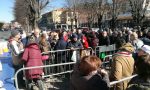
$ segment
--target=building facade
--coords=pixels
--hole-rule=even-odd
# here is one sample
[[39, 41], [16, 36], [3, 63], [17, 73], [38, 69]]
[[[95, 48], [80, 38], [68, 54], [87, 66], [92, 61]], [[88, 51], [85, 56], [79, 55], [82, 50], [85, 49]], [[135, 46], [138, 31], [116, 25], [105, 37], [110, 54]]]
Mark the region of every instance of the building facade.
[[75, 27], [75, 26], [77, 27], [78, 26], [78, 22], [77, 17], [78, 19], [78, 13], [76, 12], [68, 11], [68, 10], [64, 8], [59, 8], [61, 9], [57, 9], [50, 12], [46, 13], [42, 15], [42, 18], [40, 22], [40, 26], [47, 27], [51, 29], [61, 29], [59, 28], [63, 29], [67, 29], [67, 30], [71, 28], [71, 26]]

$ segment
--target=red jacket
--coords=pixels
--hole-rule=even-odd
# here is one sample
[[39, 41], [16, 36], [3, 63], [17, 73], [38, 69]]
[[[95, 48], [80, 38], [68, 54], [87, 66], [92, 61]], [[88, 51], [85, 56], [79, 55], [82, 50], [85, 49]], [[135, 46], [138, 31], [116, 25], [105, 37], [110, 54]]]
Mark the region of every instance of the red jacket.
[[[40, 50], [38, 45], [36, 43], [32, 43], [34, 44], [31, 44], [26, 47], [22, 57], [22, 60], [25, 61], [25, 67], [41, 66], [43, 65], [42, 60], [41, 50]], [[39, 78], [40, 76], [43, 72], [43, 68], [37, 68], [39, 69], [34, 69], [26, 70], [26, 78], [31, 79], [35, 78]]]
[[67, 43], [68, 38], [67, 34], [66, 36], [65, 34], [64, 39]]
[[83, 46], [84, 48], [88, 48], [89, 46], [87, 39], [84, 35], [82, 38]]

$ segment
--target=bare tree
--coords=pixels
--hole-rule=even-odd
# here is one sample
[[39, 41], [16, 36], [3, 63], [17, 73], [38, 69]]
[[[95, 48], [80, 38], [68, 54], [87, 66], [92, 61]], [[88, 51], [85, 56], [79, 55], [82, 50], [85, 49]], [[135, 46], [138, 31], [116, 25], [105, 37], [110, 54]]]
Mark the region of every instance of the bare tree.
[[102, 22], [104, 14], [108, 12], [110, 9], [110, 5], [107, 0], [93, 0], [93, 1], [95, 4], [95, 9], [94, 7], [96, 18], [97, 16], [97, 21], [99, 29], [101, 29]]
[[94, 24], [95, 16], [95, 6], [96, 8], [95, 3], [87, 1], [86, 0], [83, 4], [82, 13], [84, 13], [87, 19], [88, 23], [88, 27], [91, 28], [92, 28], [93, 22]]
[[113, 30], [114, 30], [115, 27], [116, 29], [116, 24], [118, 16], [120, 13], [121, 12], [122, 12], [124, 8], [123, 7], [124, 5], [123, 4], [127, 1], [125, 0], [112, 0], [111, 10], [110, 10], [112, 17], [111, 22], [110, 20], [110, 25]]
[[146, 11], [149, 4], [150, 0], [129, 0], [129, 5], [130, 3], [132, 17], [135, 24], [135, 25], [142, 26], [142, 23], [145, 18], [146, 14]]
[[23, 27], [26, 27], [27, 26], [27, 22], [26, 22], [28, 11], [27, 12], [28, 7], [25, 6], [28, 4], [24, 3], [27, 1], [25, 0], [16, 0], [15, 3], [14, 12], [15, 20], [19, 22]]
[[79, 11], [79, 14], [83, 15], [84, 13], [84, 15], [87, 19], [88, 25], [90, 29], [94, 23], [98, 23], [99, 29], [101, 26], [103, 17], [106, 11], [107, 12], [110, 8], [110, 6], [107, 0], [66, 0], [69, 2], [70, 6], [74, 6], [73, 9], [75, 9], [78, 13]]
[[77, 15], [77, 5], [82, 1], [80, 0], [66, 0], [66, 6], [68, 10], [66, 11], [70, 14], [71, 20], [71, 29], [73, 29], [73, 23], [75, 20], [75, 25], [77, 29], [77, 22], [78, 24]]
[[[15, 3], [14, 12], [16, 20], [24, 26], [27, 26], [32, 28], [33, 29], [37, 27], [38, 26], [38, 22], [40, 18], [41, 14], [41, 11], [48, 5], [49, 1], [50, 0], [16, 0]], [[29, 32], [29, 27], [28, 30]]]

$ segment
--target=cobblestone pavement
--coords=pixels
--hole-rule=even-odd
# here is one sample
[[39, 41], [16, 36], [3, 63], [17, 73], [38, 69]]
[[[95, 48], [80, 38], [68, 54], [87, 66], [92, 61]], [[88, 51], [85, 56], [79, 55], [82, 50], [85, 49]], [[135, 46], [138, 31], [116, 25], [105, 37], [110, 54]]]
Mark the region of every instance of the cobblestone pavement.
[[54, 79], [50, 79], [50, 81], [46, 83], [47, 87], [46, 85], [47, 89], [48, 90], [69, 90], [69, 78], [52, 78]]
[[[69, 77], [65, 77], [59, 76], [60, 77], [56, 77], [46, 78], [44, 81], [45, 90], [69, 90]], [[35, 85], [33, 85], [33, 90], [39, 90], [37, 86]], [[21, 90], [28, 90], [25, 88], [26, 87], [19, 89]]]

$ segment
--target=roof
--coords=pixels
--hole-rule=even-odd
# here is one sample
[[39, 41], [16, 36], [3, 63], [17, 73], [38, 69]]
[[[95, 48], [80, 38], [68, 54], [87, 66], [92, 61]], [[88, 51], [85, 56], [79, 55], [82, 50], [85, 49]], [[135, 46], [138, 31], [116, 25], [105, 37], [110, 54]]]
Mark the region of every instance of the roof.
[[63, 8], [60, 8], [58, 9], [52, 11], [65, 11], [67, 9]]
[[132, 19], [132, 14], [130, 13], [126, 13], [128, 14], [123, 14], [119, 15], [117, 19], [120, 20], [125, 20], [123, 19], [128, 20]]

